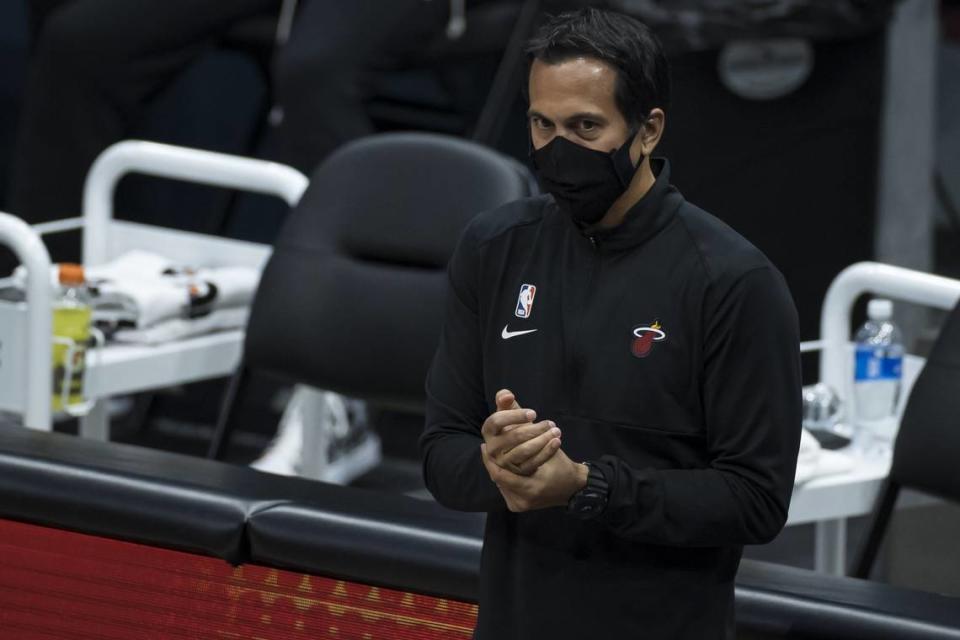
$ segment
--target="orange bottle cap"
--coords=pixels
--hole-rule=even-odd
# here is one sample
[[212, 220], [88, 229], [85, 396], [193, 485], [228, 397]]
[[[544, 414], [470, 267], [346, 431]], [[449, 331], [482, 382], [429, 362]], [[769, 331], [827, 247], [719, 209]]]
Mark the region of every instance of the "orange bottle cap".
[[59, 280], [61, 284], [78, 285], [85, 283], [84, 269], [82, 265], [70, 263], [63, 263], [59, 265]]

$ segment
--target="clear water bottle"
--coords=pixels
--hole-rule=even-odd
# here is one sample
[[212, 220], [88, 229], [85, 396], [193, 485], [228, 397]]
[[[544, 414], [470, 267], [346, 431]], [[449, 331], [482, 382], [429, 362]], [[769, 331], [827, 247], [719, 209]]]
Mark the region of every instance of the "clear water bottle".
[[904, 349], [901, 331], [892, 321], [893, 305], [890, 300], [874, 299], [869, 302], [867, 311], [868, 321], [855, 333], [855, 377], [854, 392], [856, 424], [863, 434], [881, 442], [890, 442], [896, 430], [896, 410], [900, 392]]

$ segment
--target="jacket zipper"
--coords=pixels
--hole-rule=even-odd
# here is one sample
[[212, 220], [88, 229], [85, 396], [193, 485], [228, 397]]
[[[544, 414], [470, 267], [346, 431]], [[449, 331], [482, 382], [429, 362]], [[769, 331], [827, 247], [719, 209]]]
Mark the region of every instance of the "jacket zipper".
[[568, 398], [576, 398], [575, 406], [570, 407], [574, 414], [579, 414], [582, 410], [585, 394], [583, 388], [583, 379], [585, 356], [585, 343], [590, 342], [585, 339], [584, 323], [600, 265], [599, 247], [595, 236], [587, 236], [591, 246], [591, 263], [588, 277], [580, 306], [581, 310], [573, 342], [572, 375], [571, 380], [573, 388], [569, 389]]

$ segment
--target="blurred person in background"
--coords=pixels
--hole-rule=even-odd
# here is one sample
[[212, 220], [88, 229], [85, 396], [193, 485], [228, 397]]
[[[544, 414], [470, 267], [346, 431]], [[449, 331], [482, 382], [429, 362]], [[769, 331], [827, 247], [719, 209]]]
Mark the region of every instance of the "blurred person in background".
[[304, 172], [309, 172], [334, 149], [346, 142], [374, 132], [373, 125], [363, 105], [369, 91], [367, 72], [373, 68], [401, 66], [407, 57], [418, 52], [444, 28], [450, 15], [450, 0], [301, 0], [299, 10], [289, 41], [279, 52], [274, 67], [274, 83], [279, 120], [262, 143], [261, 156], [289, 164]]
[[80, 215], [83, 181], [93, 161], [107, 146], [124, 138], [147, 103], [236, 22], [279, 9], [280, 0], [44, 0], [28, 0], [30, 24], [34, 39], [26, 89], [23, 98], [10, 187], [8, 209], [31, 223]]
[[[111, 144], [125, 138], [147, 105], [201, 54], [216, 46], [234, 25], [248, 19], [279, 13], [282, 0], [28, 0], [31, 31], [34, 37], [28, 83], [23, 100], [7, 209], [32, 223], [80, 215], [83, 180], [96, 156]], [[275, 114], [283, 114], [266, 133], [259, 154], [308, 172], [338, 145], [373, 131], [363, 107], [365, 69], [381, 60], [401, 58], [440, 31], [449, 17], [450, 0], [300, 0], [289, 40], [274, 59]], [[55, 260], [64, 249], [62, 238], [49, 237]]]

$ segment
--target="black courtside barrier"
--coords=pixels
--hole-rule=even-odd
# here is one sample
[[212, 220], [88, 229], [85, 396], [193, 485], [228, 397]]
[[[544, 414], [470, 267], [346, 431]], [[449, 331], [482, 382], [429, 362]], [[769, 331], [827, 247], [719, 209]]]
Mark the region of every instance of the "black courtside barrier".
[[[316, 594], [308, 579], [329, 580], [331, 593], [348, 591], [353, 583], [364, 585], [366, 602], [373, 600], [387, 608], [389, 593], [397, 593], [397, 606], [413, 606], [414, 598], [428, 598], [431, 610], [447, 610], [448, 602], [475, 603], [483, 520], [476, 515], [454, 513], [427, 501], [270, 475], [222, 463], [124, 445], [94, 442], [64, 435], [4, 427], [0, 429], [0, 526], [0, 547], [4, 546], [3, 530], [17, 532], [37, 570], [11, 559], [0, 558], [0, 620], [15, 606], [49, 606], [55, 612], [64, 602], [42, 592], [29, 584], [32, 575], [57, 573], [51, 555], [91, 563], [89, 558], [71, 558], [71, 547], [30, 549], [35, 531], [77, 532], [76, 554], [92, 553], [86, 540], [129, 541], [143, 546], [116, 543], [119, 550], [101, 553], [102, 565], [126, 556], [144, 568], [123, 577], [133, 594], [148, 587], [129, 586], [133, 575], [150, 584], [174, 576], [175, 587], [164, 587], [164, 595], [184, 589], [183, 600], [156, 614], [175, 618], [180, 606], [207, 624], [222, 612], [232, 624], [250, 630], [242, 611], [265, 602], [274, 608], [257, 618], [264, 626], [285, 620], [301, 631], [313, 602], [325, 603], [336, 621], [345, 613]], [[794, 568], [744, 560], [737, 579], [738, 638], [960, 639], [960, 600], [847, 578], [829, 577]], [[173, 559], [151, 564], [147, 557], [155, 546], [176, 559], [197, 556], [203, 574], [211, 576], [210, 585], [187, 589]], [[192, 591], [212, 593], [222, 585], [229, 607], [205, 610]], [[268, 572], [259, 591], [237, 586], [247, 567]], [[430, 629], [444, 637], [464, 637], [469, 629], [432, 620]], [[390, 616], [360, 608], [357, 619], [383, 623]], [[298, 582], [303, 598], [268, 595], [296, 592], [296, 585], [284, 588], [284, 575]], [[418, 620], [394, 615], [410, 629]], [[89, 585], [104, 583], [105, 578], [89, 579]], [[22, 631], [18, 637], [42, 637]], [[103, 602], [90, 597], [90, 608]]]

